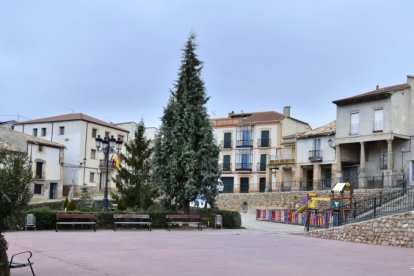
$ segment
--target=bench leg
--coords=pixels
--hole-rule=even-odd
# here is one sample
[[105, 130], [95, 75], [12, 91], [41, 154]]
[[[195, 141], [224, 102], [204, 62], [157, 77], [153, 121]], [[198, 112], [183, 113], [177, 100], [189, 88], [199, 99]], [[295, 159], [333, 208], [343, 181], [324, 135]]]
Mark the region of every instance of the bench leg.
[[30, 268], [32, 272], [32, 275], [35, 276], [35, 274], [31, 263], [29, 263]]

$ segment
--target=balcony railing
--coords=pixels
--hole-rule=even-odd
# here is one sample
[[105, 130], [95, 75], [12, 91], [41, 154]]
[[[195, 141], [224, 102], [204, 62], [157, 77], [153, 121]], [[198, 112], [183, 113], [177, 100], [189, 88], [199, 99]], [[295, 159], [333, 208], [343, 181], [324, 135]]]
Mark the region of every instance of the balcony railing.
[[322, 161], [322, 150], [310, 150], [308, 156], [310, 161], [313, 162], [318, 162]]
[[[105, 170], [106, 168], [106, 164], [105, 160], [99, 160], [99, 167], [101, 170]], [[109, 162], [108, 166], [109, 170], [114, 169], [115, 167], [114, 163], [110, 160], [107, 162]]]
[[221, 168], [222, 166], [222, 171], [231, 171], [232, 169], [231, 163], [227, 163], [228, 162], [220, 164], [222, 165]]
[[258, 162], [256, 167], [257, 169], [257, 171], [266, 171], [267, 164], [264, 162]]
[[233, 141], [231, 140], [224, 140], [223, 142], [222, 140], [220, 144], [222, 149], [229, 149], [233, 148]]
[[281, 151], [278, 151], [276, 155], [271, 155], [270, 158], [270, 163], [273, 164], [294, 164], [296, 161], [296, 154], [295, 150], [289, 149], [285, 149]]
[[258, 139], [257, 144], [258, 147], [270, 147], [271, 145], [271, 140], [269, 139]]
[[247, 139], [244, 139], [240, 140], [236, 140], [236, 147], [253, 147], [253, 140]]
[[252, 169], [252, 163], [242, 162], [244, 163], [236, 163], [236, 170], [247, 170], [251, 171]]

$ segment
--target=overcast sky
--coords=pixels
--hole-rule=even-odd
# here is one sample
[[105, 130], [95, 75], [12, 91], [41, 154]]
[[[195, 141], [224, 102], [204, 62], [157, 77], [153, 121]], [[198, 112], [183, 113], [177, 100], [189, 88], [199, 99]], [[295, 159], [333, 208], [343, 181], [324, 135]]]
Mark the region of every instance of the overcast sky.
[[162, 113], [177, 77], [183, 47], [190, 33], [195, 32], [197, 36], [198, 56], [204, 63], [202, 74], [210, 101], [207, 106], [211, 118], [224, 117], [230, 112], [283, 111], [283, 106], [292, 106], [291, 115], [310, 124], [314, 129], [336, 118], [335, 106], [332, 101], [372, 90], [378, 85], [382, 87], [406, 82], [406, 76], [414, 73], [414, 1], [390, 0], [343, 0], [235, 1], [225, 0], [106, 1], [102, 0], [38, 1], [2, 0], [0, 6], [0, 121], [15, 119], [20, 115], [20, 120], [41, 118], [75, 112], [82, 112], [102, 120], [114, 122], [137, 121], [143, 118], [147, 126], [159, 126]]

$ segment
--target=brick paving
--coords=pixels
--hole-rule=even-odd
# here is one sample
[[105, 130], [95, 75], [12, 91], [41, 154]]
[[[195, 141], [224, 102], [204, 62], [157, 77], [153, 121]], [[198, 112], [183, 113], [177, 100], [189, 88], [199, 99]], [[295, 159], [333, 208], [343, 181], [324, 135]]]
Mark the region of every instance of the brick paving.
[[[86, 231], [42, 231], [10, 232], [5, 235], [9, 243], [9, 254], [25, 250], [33, 251], [34, 268], [37, 276], [60, 275], [92, 276], [99, 275], [274, 275], [414, 275], [414, 249], [408, 249], [369, 245], [309, 238], [299, 235], [299, 226], [282, 225], [268, 222], [256, 222], [250, 214], [243, 214], [244, 225], [249, 229], [235, 230], [219, 230], [207, 229], [200, 231], [193, 229], [180, 229], [169, 232], [164, 229], [157, 229], [150, 232], [143, 230], [122, 230], [115, 232], [110, 230]], [[12, 270], [12, 276], [31, 275], [28, 267]], [[297, 235], [289, 235], [290, 231]]]

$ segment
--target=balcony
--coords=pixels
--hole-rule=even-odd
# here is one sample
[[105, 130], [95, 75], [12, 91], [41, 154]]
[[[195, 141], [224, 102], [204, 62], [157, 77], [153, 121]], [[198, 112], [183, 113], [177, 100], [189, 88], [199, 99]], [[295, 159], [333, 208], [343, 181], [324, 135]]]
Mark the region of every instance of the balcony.
[[225, 162], [227, 163], [222, 163], [221, 166], [223, 172], [227, 172], [232, 170], [232, 168], [231, 163], [229, 163]]
[[245, 147], [250, 148], [248, 147], [252, 148], [253, 146], [253, 140], [249, 139], [245, 139], [241, 140], [236, 140], [236, 147], [241, 148], [247, 148]]
[[266, 171], [267, 164], [263, 162], [259, 162], [256, 167], [257, 169], [257, 171]]
[[242, 162], [244, 163], [236, 163], [236, 171], [251, 171], [252, 169], [252, 163]]
[[233, 141], [231, 140], [223, 140], [225, 141], [221, 141], [220, 145], [222, 149], [232, 149], [233, 147]]
[[271, 145], [271, 140], [269, 139], [258, 139], [257, 144], [258, 147], [261, 148], [266, 147], [270, 147]]
[[321, 162], [322, 160], [322, 150], [310, 150], [308, 155], [309, 161], [314, 162]]
[[[99, 160], [99, 167], [101, 171], [105, 171], [106, 169], [106, 165], [105, 160]], [[108, 162], [109, 162], [108, 166], [109, 170], [111, 170], [115, 169], [115, 166], [114, 161], [113, 163], [110, 159]]]
[[271, 155], [270, 160], [270, 164], [277, 165], [288, 164], [292, 164], [296, 163], [296, 153], [294, 149], [282, 149], [284, 150], [279, 150], [276, 155]]

